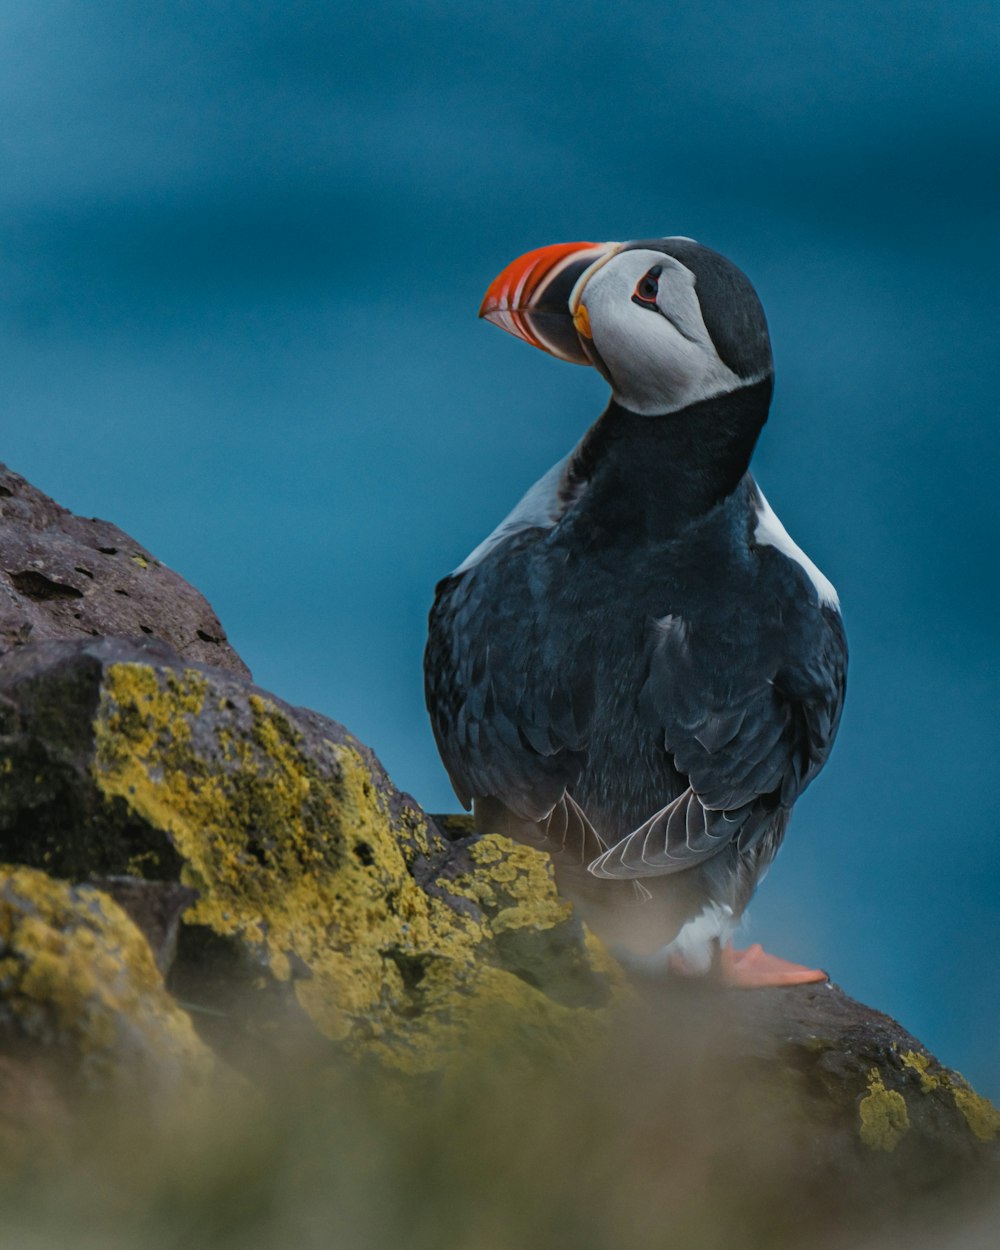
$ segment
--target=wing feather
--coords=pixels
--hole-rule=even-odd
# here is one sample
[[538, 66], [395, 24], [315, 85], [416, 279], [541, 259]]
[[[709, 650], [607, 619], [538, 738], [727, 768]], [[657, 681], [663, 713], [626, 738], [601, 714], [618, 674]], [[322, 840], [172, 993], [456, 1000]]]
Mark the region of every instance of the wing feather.
[[545, 561], [532, 557], [532, 548], [545, 531], [525, 529], [498, 543], [482, 560], [444, 579], [437, 588], [429, 622], [429, 636], [425, 658], [425, 694], [437, 745], [458, 797], [468, 809], [473, 799], [496, 798], [521, 819], [536, 822], [547, 819], [578, 777], [584, 763], [593, 710], [592, 665], [587, 660], [588, 639], [577, 639], [567, 654], [565, 631], [559, 646], [542, 607], [548, 600]]
[[631, 879], [684, 871], [733, 845], [747, 852], [788, 810], [826, 761], [839, 723], [846, 673], [846, 644], [838, 611], [791, 586], [778, 587], [770, 620], [761, 622], [738, 604], [722, 631], [708, 638], [692, 627], [652, 630], [648, 671], [636, 714], [688, 787], [609, 848], [571, 795], [585, 765], [594, 721], [594, 642], [588, 631], [554, 627], [546, 609], [558, 570], [531, 553], [545, 531], [527, 529], [501, 541], [482, 560], [445, 579], [437, 588], [425, 663], [427, 701], [438, 746], [458, 796], [467, 808], [475, 800], [478, 825], [497, 828], [603, 877]]
[[825, 762], [838, 727], [846, 676], [846, 644], [838, 613], [808, 604], [792, 627], [776, 635], [775, 643], [747, 656], [747, 647], [737, 651], [738, 662], [727, 667], [713, 641], [700, 649], [692, 631], [661, 631], [654, 649], [649, 676], [640, 699], [640, 713], [659, 733], [677, 771], [688, 778], [689, 788], [593, 861], [590, 872], [599, 877], [632, 879], [685, 871], [734, 843], [740, 851], [751, 851], [782, 813], [786, 813]]

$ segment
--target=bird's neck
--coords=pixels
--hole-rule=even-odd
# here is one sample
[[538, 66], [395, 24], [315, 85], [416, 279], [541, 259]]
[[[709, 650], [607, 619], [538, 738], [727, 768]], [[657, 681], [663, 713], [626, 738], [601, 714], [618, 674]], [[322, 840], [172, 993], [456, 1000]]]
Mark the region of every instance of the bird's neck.
[[613, 401], [582, 441], [571, 466], [570, 475], [586, 487], [579, 506], [579, 521], [612, 533], [656, 539], [668, 538], [730, 496], [747, 471], [756, 441], [767, 418], [773, 380], [769, 377], [760, 382], [662, 416], [639, 416]]

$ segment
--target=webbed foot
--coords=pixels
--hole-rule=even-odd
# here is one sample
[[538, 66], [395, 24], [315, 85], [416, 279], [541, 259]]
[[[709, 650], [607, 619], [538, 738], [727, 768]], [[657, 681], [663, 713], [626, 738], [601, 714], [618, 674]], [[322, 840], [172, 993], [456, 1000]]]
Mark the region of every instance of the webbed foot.
[[732, 988], [752, 989], [765, 987], [790, 986], [828, 981], [828, 974], [821, 970], [806, 967], [767, 953], [760, 944], [754, 944], [745, 950], [735, 950], [730, 942], [721, 949], [720, 970], [723, 983]]

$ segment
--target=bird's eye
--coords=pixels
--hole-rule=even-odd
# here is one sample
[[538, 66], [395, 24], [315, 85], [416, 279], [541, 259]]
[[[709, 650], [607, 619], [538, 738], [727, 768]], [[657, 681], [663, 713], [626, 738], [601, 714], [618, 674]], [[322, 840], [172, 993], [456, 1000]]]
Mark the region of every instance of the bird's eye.
[[646, 307], [656, 308], [656, 302], [658, 291], [658, 280], [662, 270], [662, 265], [656, 265], [649, 270], [637, 283], [632, 296], [633, 302]]

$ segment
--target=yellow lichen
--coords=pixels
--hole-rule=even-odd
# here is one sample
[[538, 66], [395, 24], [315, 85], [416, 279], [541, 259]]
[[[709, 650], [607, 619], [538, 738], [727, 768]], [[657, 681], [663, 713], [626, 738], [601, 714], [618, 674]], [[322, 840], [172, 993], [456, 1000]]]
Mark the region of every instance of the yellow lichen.
[[472, 879], [481, 886], [488, 882], [504, 899], [505, 904], [498, 912], [493, 922], [494, 932], [501, 932], [511, 929], [547, 929], [568, 919], [572, 912], [569, 904], [555, 893], [550, 860], [546, 855], [529, 847], [511, 844], [506, 838], [490, 833], [471, 846], [470, 857], [482, 871]]
[[633, 992], [622, 967], [610, 954], [604, 944], [589, 927], [584, 926], [584, 943], [592, 968], [597, 975], [606, 980], [617, 998], [624, 1000], [631, 997]]
[[910, 1128], [909, 1119], [905, 1099], [896, 1091], [886, 1089], [882, 1076], [876, 1068], [871, 1068], [868, 1079], [868, 1093], [861, 1101], [859, 1107], [861, 1140], [869, 1149], [892, 1152]]
[[1000, 1112], [990, 1101], [978, 1094], [963, 1080], [957, 1079], [951, 1084], [951, 1093], [970, 1130], [977, 1139], [983, 1142], [990, 1142], [1000, 1134]]
[[941, 1077], [930, 1071], [931, 1060], [929, 1056], [916, 1051], [910, 1050], [900, 1056], [902, 1064], [917, 1073], [923, 1093], [928, 1093], [940, 1087], [942, 1083]]
[[1000, 1112], [990, 1101], [976, 1093], [960, 1075], [942, 1068], [937, 1072], [930, 1071], [932, 1060], [928, 1055], [911, 1050], [900, 1055], [904, 1066], [916, 1072], [920, 1079], [922, 1093], [928, 1093], [942, 1088], [950, 1094], [972, 1133], [979, 1141], [991, 1142], [1000, 1132]]
[[148, 850], [133, 854], [129, 859], [126, 866], [126, 875], [143, 878], [148, 868], [154, 875], [159, 863], [159, 857], [155, 851]]
[[0, 1020], [31, 1040], [73, 1057], [84, 1077], [104, 1083], [132, 1075], [170, 1080], [203, 1076], [209, 1068], [208, 1054], [195, 1036], [190, 1021], [166, 992], [147, 942], [128, 917], [109, 897], [89, 886], [72, 887], [30, 867], [1, 867], [0, 876]]
[[296, 998], [324, 1036], [354, 1044], [378, 1044], [403, 1067], [434, 1066], [468, 1022], [494, 1012], [497, 1019], [522, 1010], [569, 1034], [568, 1020], [593, 1013], [554, 1002], [514, 973], [489, 964], [493, 939], [519, 930], [539, 932], [568, 921], [570, 910], [556, 893], [546, 856], [491, 835], [469, 849], [476, 871], [440, 888], [478, 903], [471, 915], [418, 885], [411, 870], [414, 855], [432, 852], [432, 835], [419, 811], [409, 807], [391, 818], [361, 752], [348, 744], [312, 740], [305, 750], [298, 730], [277, 705], [256, 693], [244, 699], [212, 700], [213, 714], [198, 722], [207, 701], [208, 681], [198, 670], [161, 673], [146, 664], [120, 662], [107, 668], [95, 722], [95, 779], [102, 792], [166, 834], [184, 861], [183, 879], [201, 895], [184, 919], [237, 939], [257, 952], [277, 980], [291, 983]]

